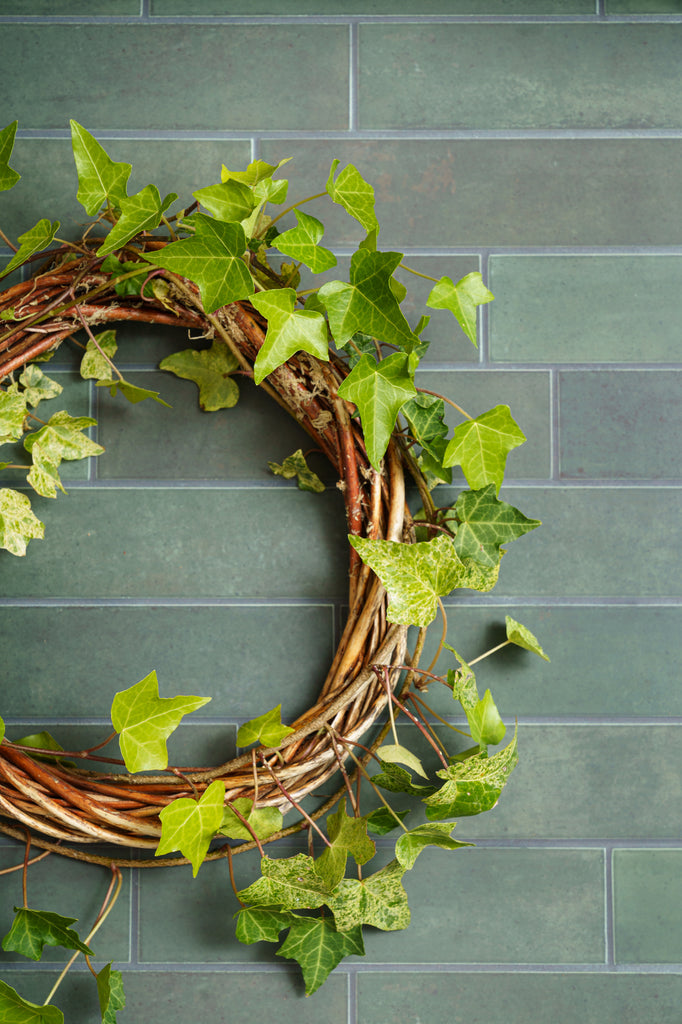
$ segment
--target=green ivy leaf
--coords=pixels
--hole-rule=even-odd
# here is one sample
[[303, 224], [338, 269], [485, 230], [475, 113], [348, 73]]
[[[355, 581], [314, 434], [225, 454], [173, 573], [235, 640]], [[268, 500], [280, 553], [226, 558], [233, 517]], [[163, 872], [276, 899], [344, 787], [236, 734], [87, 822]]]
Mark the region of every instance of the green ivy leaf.
[[253, 281], [242, 257], [247, 246], [245, 232], [240, 224], [221, 222], [198, 212], [192, 219], [197, 231], [194, 236], [171, 243], [158, 252], [142, 254], [146, 260], [194, 282], [198, 285], [206, 313], [212, 313], [217, 309], [232, 302], [249, 297], [254, 291]]
[[367, 836], [367, 821], [361, 817], [351, 817], [347, 815], [345, 801], [343, 801], [336, 812], [328, 816], [327, 828], [331, 846], [325, 848], [315, 862], [316, 871], [332, 891], [340, 880], [344, 877], [348, 853], [352, 855], [357, 864], [362, 865], [366, 863], [375, 855], [376, 850], [375, 843]]
[[364, 355], [338, 389], [339, 396], [355, 404], [360, 413], [368, 456], [373, 466], [378, 467], [388, 446], [398, 413], [404, 404], [417, 393], [409, 369], [409, 355], [397, 352], [378, 363], [372, 356]]
[[373, 926], [385, 931], [403, 929], [409, 925], [410, 917], [407, 895], [401, 881], [406, 869], [396, 860], [392, 860], [388, 865], [361, 881], [356, 879], [342, 879], [327, 903], [334, 915], [336, 926], [341, 931], [346, 931], [363, 924]]
[[41, 400], [55, 397], [62, 393], [63, 389], [61, 384], [45, 375], [39, 366], [31, 364], [24, 369], [18, 381], [24, 387], [24, 394], [28, 403], [33, 407], [37, 407]]
[[500, 716], [489, 689], [486, 689], [483, 697], [470, 709], [465, 709], [472, 739], [484, 749], [489, 745], [497, 745], [502, 741], [506, 733], [506, 728]]
[[302, 450], [299, 449], [291, 455], [285, 458], [282, 464], [269, 461], [268, 466], [272, 473], [288, 479], [297, 478], [298, 486], [301, 490], [317, 493], [323, 493], [326, 489], [324, 484], [320, 479], [308, 466]]
[[31, 229], [19, 236], [18, 240], [21, 245], [10, 261], [0, 272], [0, 278], [4, 277], [27, 260], [33, 255], [46, 249], [52, 241], [60, 225], [59, 221], [50, 222], [47, 218], [43, 218]]
[[129, 772], [133, 772], [166, 768], [168, 764], [166, 740], [179, 724], [183, 716], [203, 706], [210, 701], [211, 697], [179, 696], [171, 698], [159, 698], [157, 673], [153, 671], [138, 683], [114, 696], [111, 709], [111, 718], [113, 727], [119, 735], [121, 753]]
[[[141, 295], [144, 279], [149, 275], [150, 269], [147, 264], [134, 261], [120, 261], [110, 253], [103, 261], [100, 268], [102, 272], [110, 274], [114, 279], [120, 276], [135, 272], [135, 276], [127, 277], [123, 280], [114, 282], [114, 291], [121, 296]], [[145, 292], [145, 297], [150, 297], [154, 290], [152, 282], [151, 291]], [[116, 332], [103, 332], [107, 334]]]
[[490, 757], [484, 754], [478, 754], [438, 771], [436, 775], [446, 780], [443, 786], [435, 793], [425, 798], [423, 802], [427, 805], [426, 815], [430, 821], [473, 815], [488, 811], [494, 807], [518, 759], [516, 733], [511, 742], [501, 751]]
[[205, 350], [187, 349], [173, 354], [163, 359], [159, 365], [161, 369], [168, 371], [181, 378], [191, 380], [199, 386], [199, 405], [205, 412], [234, 407], [239, 399], [239, 387], [231, 376], [239, 367], [238, 360], [225, 343], [214, 339], [210, 349]]
[[107, 387], [111, 396], [114, 398], [119, 391], [131, 403], [136, 404], [147, 399], [151, 399], [165, 407], [170, 408], [172, 407], [161, 398], [159, 392], [137, 386], [125, 380], [108, 378], [100, 380], [96, 382], [96, 387]]
[[57, 495], [57, 487], [62, 493], [67, 494], [59, 475], [59, 466], [62, 460], [48, 447], [36, 442], [31, 449], [32, 466], [27, 475], [27, 481], [39, 495], [55, 499]]
[[334, 203], [340, 205], [355, 219], [362, 225], [369, 234], [379, 231], [379, 225], [374, 209], [375, 201], [374, 190], [372, 186], [364, 180], [358, 170], [352, 164], [348, 164], [339, 174], [335, 181], [334, 176], [340, 163], [340, 159], [333, 159], [330, 172], [326, 186], [326, 190]]
[[417, 774], [424, 778], [428, 779], [428, 775], [424, 770], [421, 761], [407, 748], [398, 744], [384, 744], [375, 751], [378, 757], [383, 761], [393, 763], [399, 763], [405, 765]]
[[[282, 159], [275, 165], [270, 164], [262, 160], [257, 160], [250, 163], [245, 171], [230, 171], [223, 163], [221, 173], [221, 181], [224, 182], [231, 180], [242, 182], [249, 186], [255, 186], [262, 182], [267, 181], [280, 167], [289, 162], [292, 158], [288, 157]], [[280, 182], [276, 182], [273, 184], [280, 184]]]
[[368, 831], [380, 836], [387, 834], [397, 828], [407, 815], [410, 810], [394, 811], [393, 812], [386, 807], [380, 807], [366, 815], [367, 827]]
[[225, 182], [200, 189], [192, 193], [195, 199], [217, 219], [224, 222], [240, 222], [249, 216], [258, 202], [251, 188], [246, 184], [231, 177]]
[[391, 762], [381, 761], [381, 772], [377, 773], [371, 777], [372, 783], [392, 792], [402, 792], [423, 797], [436, 791], [436, 787], [431, 785], [425, 786], [413, 783], [410, 773], [404, 768]]
[[0, 1018], [9, 1024], [64, 1024], [64, 1017], [62, 1013], [57, 1007], [50, 1005], [38, 1005], [26, 1000], [4, 981], [0, 980]]
[[111, 378], [112, 367], [102, 355], [103, 351], [107, 357], [112, 360], [117, 350], [116, 334], [115, 330], [107, 330], [95, 336], [97, 346], [90, 337], [87, 342], [86, 349], [80, 364], [80, 376], [85, 379], [107, 380]]
[[288, 911], [281, 911], [260, 907], [246, 907], [237, 912], [236, 938], [242, 943], [249, 945], [259, 941], [278, 942], [280, 933], [284, 928], [290, 927], [296, 916]]
[[448, 435], [448, 427], [444, 420], [445, 403], [443, 399], [432, 395], [420, 393], [408, 402], [400, 410], [407, 420], [412, 436], [420, 447], [438, 458], [442, 457], [443, 451], [439, 443]]
[[35, 961], [40, 961], [45, 945], [58, 946], [92, 955], [93, 951], [81, 941], [77, 933], [68, 926], [78, 919], [62, 916], [53, 912], [35, 910], [24, 907], [15, 907], [15, 917], [11, 928], [2, 941], [3, 950], [16, 952]]
[[126, 184], [133, 168], [130, 164], [113, 161], [94, 137], [76, 121], [71, 120], [72, 147], [78, 175], [79, 185], [77, 198], [89, 216], [94, 216], [107, 201], [114, 207], [119, 206], [127, 196]]
[[351, 258], [349, 282], [337, 281], [328, 282], [319, 289], [318, 298], [327, 309], [331, 331], [337, 345], [344, 345], [356, 332], [361, 331], [386, 343], [394, 344], [409, 352], [419, 344], [419, 339], [412, 331], [402, 312], [389, 283], [391, 276], [402, 259], [402, 254], [394, 252], [375, 252], [360, 248]]
[[448, 670], [448, 684], [453, 688], [453, 699], [458, 700], [465, 712], [475, 707], [479, 699], [479, 695], [474, 672], [462, 657], [448, 644], [443, 645], [452, 652], [460, 663], [460, 670]]
[[265, 377], [299, 351], [305, 351], [324, 361], [329, 359], [327, 328], [325, 320], [321, 313], [309, 310], [295, 310], [296, 292], [289, 287], [256, 293], [250, 300], [255, 307], [268, 321], [266, 337], [254, 363], [254, 382], [259, 385]]
[[176, 193], [170, 193], [162, 200], [156, 185], [150, 184], [136, 194], [120, 201], [120, 217], [108, 234], [104, 242], [96, 252], [99, 257], [121, 248], [140, 232], [153, 230], [160, 224], [163, 214], [178, 197]]
[[260, 716], [244, 723], [238, 730], [237, 739], [238, 746], [243, 747], [256, 743], [260, 743], [265, 747], [277, 748], [285, 737], [295, 730], [281, 723], [281, 703], [277, 706]]
[[484, 565], [493, 567], [498, 565], [502, 554], [501, 545], [518, 538], [541, 525], [541, 521], [528, 518], [512, 505], [501, 501], [496, 497], [496, 485], [492, 483], [481, 489], [464, 491], [460, 494], [453, 508], [454, 513], [459, 521], [454, 541], [456, 551], [462, 559], [470, 557]]
[[506, 631], [507, 639], [516, 645], [539, 655], [540, 657], [549, 662], [550, 660], [543, 650], [537, 639], [529, 629], [509, 616], [507, 614], [506, 619]]
[[191, 798], [178, 798], [163, 808], [159, 813], [163, 832], [154, 856], [160, 856], [167, 853], [178, 850], [192, 863], [194, 878], [207, 854], [212, 839], [218, 831], [222, 822], [225, 793], [225, 783], [220, 779], [216, 779], [207, 788], [198, 801]]
[[507, 455], [511, 450], [524, 442], [526, 437], [513, 419], [508, 406], [498, 405], [480, 416], [467, 421], [456, 428], [446, 450], [443, 464], [447, 467], [460, 464], [470, 488], [476, 490], [494, 482], [497, 494], [503, 480]]
[[313, 858], [304, 854], [297, 854], [289, 858], [273, 859], [266, 856], [261, 859], [261, 876], [248, 887], [237, 894], [241, 902], [267, 908], [281, 907], [285, 910], [315, 909], [326, 903], [330, 896], [329, 888], [317, 872]]
[[45, 753], [44, 752], [50, 750], [57, 752], [64, 751], [61, 745], [47, 730], [42, 732], [28, 735], [14, 741], [16, 744], [34, 748], [39, 751], [32, 755], [35, 760], [58, 762], [62, 764], [68, 764], [69, 766], [76, 767], [74, 762]]
[[5, 735], [5, 725], [4, 721], [1, 716], [0, 719], [0, 743], [1, 743]]
[[450, 309], [470, 341], [477, 347], [476, 322], [476, 306], [490, 302], [495, 297], [485, 286], [480, 272], [472, 272], [464, 277], [455, 285], [448, 276], [443, 276], [432, 289], [426, 302], [427, 307], [434, 309]]
[[289, 933], [281, 947], [277, 950], [276, 955], [297, 961], [301, 967], [305, 984], [306, 996], [312, 995], [324, 982], [332, 970], [348, 955], [365, 955], [361, 926], [340, 933], [329, 918], [313, 918], [296, 916], [291, 925]]
[[63, 410], [54, 414], [46, 424], [38, 430], [27, 435], [24, 439], [24, 448], [31, 453], [36, 445], [40, 445], [44, 458], [50, 459], [58, 465], [61, 460], [73, 461], [92, 456], [98, 456], [104, 451], [103, 447], [83, 434], [82, 431], [97, 423], [94, 419], [87, 417], [72, 417], [67, 411]]
[[111, 969], [111, 962], [96, 974], [96, 980], [102, 1020], [102, 1024], [116, 1024], [116, 1012], [125, 1007], [125, 996], [123, 988], [123, 977], [120, 971]]
[[264, 840], [282, 829], [283, 825], [283, 814], [278, 808], [270, 807], [260, 807], [254, 808], [252, 799], [244, 797], [232, 799], [224, 809], [222, 821], [218, 831], [229, 838], [251, 841], [253, 836], [236, 814], [235, 810], [239, 812], [248, 822], [253, 832], [259, 839]]
[[412, 869], [419, 854], [428, 846], [434, 846], [446, 849], [454, 849], [474, 845], [452, 839], [450, 835], [454, 827], [453, 823], [437, 823], [423, 824], [401, 835], [396, 842], [395, 851], [397, 860], [404, 869], [408, 870]]
[[9, 190], [17, 183], [21, 176], [18, 172], [9, 167], [9, 160], [12, 153], [18, 122], [16, 120], [0, 131], [0, 191]]
[[12, 489], [4, 488], [0, 490], [0, 547], [17, 556], [25, 556], [27, 543], [30, 539], [42, 539], [44, 535], [44, 525], [37, 518], [32, 511], [29, 499], [24, 495]]
[[324, 226], [319, 220], [299, 210], [297, 214], [298, 223], [296, 227], [282, 233], [277, 237], [277, 247], [282, 254], [290, 256], [295, 260], [304, 263], [314, 273], [321, 273], [337, 265], [337, 260], [332, 252], [318, 244], [324, 233]]
[[22, 437], [24, 430], [24, 423], [27, 413], [27, 401], [25, 393], [19, 391], [19, 386], [16, 381], [5, 390], [0, 390], [0, 443], [18, 440]]

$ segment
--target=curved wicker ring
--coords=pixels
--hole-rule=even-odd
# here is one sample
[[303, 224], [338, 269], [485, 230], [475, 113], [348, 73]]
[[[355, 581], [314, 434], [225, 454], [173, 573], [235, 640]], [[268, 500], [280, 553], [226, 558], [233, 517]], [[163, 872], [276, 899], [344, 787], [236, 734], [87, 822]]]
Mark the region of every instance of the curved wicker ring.
[[[38, 760], [6, 741], [0, 745], [0, 830], [23, 841], [28, 831], [35, 845], [79, 859], [110, 864], [113, 860], [87, 849], [88, 845], [105, 843], [130, 848], [155, 849], [162, 831], [157, 812], [177, 797], [189, 795], [188, 781], [199, 794], [217, 777], [225, 781], [227, 800], [257, 796], [259, 804], [289, 809], [291, 802], [279, 787], [278, 780], [296, 801], [316, 790], [337, 771], [347, 754], [337, 739], [359, 740], [388, 700], [386, 680], [396, 688], [406, 656], [406, 627], [386, 623], [386, 593], [378, 580], [350, 548], [349, 618], [334, 658], [314, 705], [293, 723], [294, 732], [286, 737], [277, 753], [262, 747], [216, 767], [189, 773], [136, 776], [91, 771]], [[222, 337], [246, 371], [250, 371], [264, 337], [265, 323], [248, 303], [235, 303], [207, 316], [194, 285], [168, 277], [170, 293], [163, 301], [117, 296], [105, 275], [85, 269], [92, 266], [92, 256], [49, 270], [0, 294], [0, 309], [14, 308], [16, 329], [0, 350], [0, 378], [88, 325], [120, 321], [142, 321], [197, 328], [210, 337]], [[302, 425], [339, 474], [350, 533], [397, 541], [414, 540], [412, 522], [405, 504], [404, 455], [396, 442], [391, 441], [380, 473], [369, 464], [361, 431], [347, 403], [338, 397], [337, 389], [347, 370], [334, 356], [328, 364], [301, 352], [269, 376], [263, 388]], [[184, 857], [165, 859], [112, 858], [119, 865], [157, 866], [188, 863]], [[77, 295], [100, 288], [95, 301], [79, 304]], [[55, 316], [34, 329], [32, 320], [54, 308]], [[275, 839], [300, 828], [297, 824], [271, 837]], [[232, 851], [251, 849], [256, 843], [245, 843]], [[208, 856], [226, 856], [226, 846]], [[379, 674], [371, 666], [388, 666]], [[321, 814], [336, 798], [317, 811]]]

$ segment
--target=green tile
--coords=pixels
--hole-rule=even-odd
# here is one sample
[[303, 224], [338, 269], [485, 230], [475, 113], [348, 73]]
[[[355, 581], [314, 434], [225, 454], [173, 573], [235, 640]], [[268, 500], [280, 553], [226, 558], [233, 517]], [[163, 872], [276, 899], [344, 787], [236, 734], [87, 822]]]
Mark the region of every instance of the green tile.
[[615, 929], [615, 954], [617, 963], [669, 963], [682, 961], [682, 925], [679, 910], [682, 900], [682, 850], [620, 850], [613, 852], [613, 874]]
[[682, 124], [682, 103], [677, 85], [677, 61], [682, 25], [610, 25], [606, 33], [600, 24], [494, 24], [363, 25], [360, 29], [359, 124], [363, 129], [456, 128], [498, 129], [511, 128], [674, 128]]
[[641, 15], [664, 14], [682, 14], [682, 6], [679, 0], [605, 0], [605, 14], [637, 14]]
[[46, 15], [58, 16], [97, 15], [101, 14], [111, 16], [140, 15], [140, 0], [94, 0], [37, 0], [4, 0], [2, 14], [35, 16]]
[[[466, 369], [450, 370], [444, 369], [437, 372], [419, 371], [415, 379], [417, 387], [436, 392], [457, 403], [471, 416], [475, 417], [499, 404], [508, 405], [514, 417], [527, 437], [527, 441], [512, 452], [507, 461], [507, 479], [547, 479], [550, 475], [550, 444], [549, 375], [545, 372], [526, 371], [501, 373], [482, 369]], [[445, 420], [452, 428], [464, 422], [463, 418], [447, 404]], [[455, 468], [453, 480], [465, 482], [459, 470]]]
[[682, 420], [679, 398], [680, 372], [670, 370], [624, 371], [562, 371], [559, 376], [560, 436], [560, 475], [564, 478], [661, 479], [682, 477], [682, 454], [679, 443]]
[[[21, 269], [16, 269], [6, 276], [0, 279], [0, 290], [4, 292], [22, 280]], [[4, 269], [10, 262], [13, 257], [13, 255], [9, 249], [6, 249], [7, 255], [0, 256], [0, 271]]]
[[475, 0], [342, 0], [331, 8], [327, 0], [249, 0], [251, 2], [228, 0], [151, 0], [151, 13], [158, 16], [208, 15], [291, 16], [300, 15], [373, 16], [387, 14], [392, 16], [474, 14], [545, 14], [549, 15], [594, 13], [594, 0]]
[[[317, 193], [326, 181], [332, 156], [354, 164], [375, 187], [383, 246], [450, 246], [579, 244], [584, 245], [679, 244], [682, 199], [676, 187], [682, 162], [682, 142], [671, 139], [574, 139], [528, 140], [475, 139], [467, 140], [391, 140], [346, 142], [265, 140], [261, 147], [262, 157], [271, 162], [288, 154], [296, 159], [291, 169], [308, 185], [289, 190], [292, 196]], [[327, 243], [347, 244], [361, 240], [363, 231], [341, 212], [328, 217], [323, 202], [310, 203], [309, 211], [328, 225]]]
[[[273, 695], [273, 680], [285, 720], [292, 720], [312, 703], [331, 662], [333, 618], [330, 606], [249, 605], [220, 607], [53, 607], [47, 608], [3, 607], [0, 642], [3, 652], [3, 717], [33, 716], [41, 712], [52, 717], [106, 716], [113, 694], [131, 686], [155, 668], [162, 694], [186, 693], [212, 696], [214, 700], [192, 716], [248, 717], [266, 710]], [[69, 686], [59, 686], [59, 679], [69, 679]]]
[[156, 596], [318, 598], [343, 597], [346, 589], [347, 547], [343, 504], [337, 491], [315, 496], [287, 486], [264, 489], [107, 489], [76, 490], [46, 510], [47, 498], [33, 501], [34, 512], [46, 520], [46, 540], [32, 543], [26, 560], [2, 552], [2, 595], [79, 597]]
[[[84, 23], [43, 25], [14, 23], [3, 32], [0, 47], [0, 62], [21, 65], [32, 86], [16, 93], [13, 113], [23, 128], [61, 128], [69, 116], [87, 126], [133, 129], [156, 128], [166, 125], [185, 130], [298, 129], [346, 129], [348, 125], [348, 29], [342, 25], [256, 26], [216, 24], [108, 24], [103, 48], [101, 25]], [[45, 52], [64, 53], [73, 50], [98, 54], [96, 83], [87, 68], [76, 63], [72, 68], [68, 110], [57, 78], [45, 73]], [[266, 53], [268, 81], [291, 83], [287, 88], [255, 89], [245, 83], [261, 81]]]
[[606, 1021], [617, 1021], [621, 1024], [639, 1024], [647, 1020], [655, 1020], [657, 1024], [678, 1024], [680, 1002], [682, 998], [682, 976], [673, 974], [631, 975], [598, 973], [518, 972], [491, 971], [484, 974], [460, 972], [450, 973], [421, 971], [419, 975], [385, 972], [361, 975], [358, 981], [358, 1018], [365, 1024], [390, 1024], [398, 1019], [403, 1024], [444, 1021], [475, 1024], [507, 1024], [511, 1021], [531, 1024], [602, 1024]]
[[659, 255], [577, 256], [556, 255], [530, 256], [494, 255], [490, 262], [490, 286], [497, 298], [489, 307], [491, 358], [497, 362], [661, 362], [677, 360], [679, 353], [679, 325], [682, 314], [681, 288], [682, 264], [680, 257]]

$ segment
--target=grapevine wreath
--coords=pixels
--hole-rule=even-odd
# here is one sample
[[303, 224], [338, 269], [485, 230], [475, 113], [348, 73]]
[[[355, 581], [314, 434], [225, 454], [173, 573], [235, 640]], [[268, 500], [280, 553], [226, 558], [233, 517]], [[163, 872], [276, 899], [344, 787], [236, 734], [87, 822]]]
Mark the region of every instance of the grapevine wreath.
[[[498, 751], [506, 730], [488, 689], [481, 698], [472, 669], [441, 637], [453, 665], [442, 678], [418, 665], [427, 626], [444, 610], [440, 598], [459, 588], [489, 591], [496, 581], [505, 543], [540, 525], [497, 497], [508, 452], [526, 439], [504, 404], [474, 418], [455, 405], [462, 422], [449, 438], [444, 399], [414, 384], [428, 316], [413, 331], [399, 308], [406, 289], [393, 277], [403, 254], [378, 250], [373, 190], [354, 166], [333, 161], [324, 192], [286, 206], [288, 182], [275, 174], [282, 168], [257, 161], [238, 173], [223, 167], [220, 182], [194, 192], [192, 206], [171, 214], [175, 193], [162, 197], [154, 184], [128, 196], [130, 165], [113, 161], [89, 131], [71, 122], [79, 200], [93, 221], [76, 242], [58, 238], [59, 223], [43, 219], [18, 238], [1, 276], [20, 270], [22, 278], [0, 294], [0, 443], [23, 454], [26, 483], [44, 497], [57, 497], [60, 461], [99, 455], [102, 450], [86, 433], [95, 421], [60, 410], [48, 418], [43, 409], [62, 389], [41, 367], [66, 339], [82, 348], [81, 376], [132, 402], [162, 398], [125, 380], [113, 361], [117, 345], [111, 323], [169, 324], [189, 330], [204, 344], [165, 358], [161, 367], [197, 382], [205, 410], [230, 407], [238, 400], [234, 375], [247, 374], [301, 425], [332, 466], [344, 499], [350, 545], [348, 615], [343, 635], [314, 705], [289, 726], [281, 724], [279, 706], [240, 727], [237, 742], [244, 753], [223, 764], [199, 770], [169, 767], [166, 740], [183, 716], [209, 699], [190, 696], [160, 697], [155, 673], [114, 697], [110, 714], [123, 756], [114, 772], [96, 747], [65, 752], [49, 734], [0, 742], [0, 830], [27, 844], [23, 867], [24, 901], [2, 946], [38, 959], [45, 944], [59, 944], [90, 957], [89, 942], [113, 903], [123, 868], [191, 864], [195, 875], [204, 859], [229, 858], [258, 847], [263, 875], [239, 894], [238, 939], [284, 941], [277, 953], [298, 960], [310, 995], [345, 955], [362, 953], [362, 925], [388, 930], [406, 927], [410, 916], [401, 878], [428, 844], [455, 850], [454, 819], [492, 809], [516, 762], [516, 736]], [[73, 920], [29, 908], [25, 894], [29, 846], [111, 867], [112, 882], [98, 919], [85, 941], [69, 926]], [[324, 225], [301, 207], [323, 196], [346, 211], [367, 233], [350, 260], [350, 278], [301, 289], [300, 266], [316, 275], [336, 266], [335, 254], [320, 244]], [[458, 282], [435, 278], [426, 305], [450, 310], [475, 346], [477, 306], [493, 299], [476, 271]], [[0, 482], [0, 545], [19, 557], [44, 530], [23, 491]], [[443, 747], [422, 694], [428, 683], [448, 685], [474, 744], [451, 757]], [[416, 755], [397, 741], [396, 715], [407, 716], [436, 751], [442, 766], [430, 780]], [[103, 1019], [111, 1022], [124, 1003], [120, 974], [109, 965], [97, 975]], [[264, 844], [307, 828], [310, 853], [279, 859], [265, 854]], [[312, 491], [324, 489], [299, 450], [274, 469]], [[395, 792], [409, 794], [426, 808], [426, 822], [409, 829], [385, 797]], [[17, 123], [0, 131], [0, 189], [10, 189], [20, 176], [9, 164]], [[398, 831], [394, 860], [371, 875], [360, 869], [375, 853], [375, 839]], [[448, 509], [436, 506], [433, 490], [452, 481], [452, 466], [460, 466], [469, 486]], [[507, 641], [546, 657], [525, 627], [507, 616]], [[339, 789], [310, 814], [300, 806], [334, 775]], [[377, 810], [360, 814], [359, 785], [371, 785], [381, 801]], [[0, 1009], [33, 1006], [0, 981]], [[412, 515], [406, 502], [407, 492], [419, 494], [420, 511]], [[281, 218], [296, 211], [297, 225], [281, 232]], [[409, 626], [418, 627], [415, 650], [406, 649]], [[383, 711], [387, 720], [369, 740], [366, 734]], [[300, 819], [285, 828], [282, 814], [293, 808]], [[332, 808], [324, 833], [317, 821]], [[16, 470], [15, 455], [0, 467]], [[349, 856], [358, 866], [346, 877]]]

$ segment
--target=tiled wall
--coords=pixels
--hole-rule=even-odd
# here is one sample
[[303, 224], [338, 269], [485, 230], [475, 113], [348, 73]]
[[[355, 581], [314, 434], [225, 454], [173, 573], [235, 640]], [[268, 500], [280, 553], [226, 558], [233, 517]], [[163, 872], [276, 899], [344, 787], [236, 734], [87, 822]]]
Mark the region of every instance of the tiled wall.
[[[521, 761], [497, 809], [457, 827], [477, 847], [450, 855], [428, 850], [407, 882], [414, 922], [407, 932], [368, 935], [366, 958], [342, 965], [314, 998], [304, 1000], [297, 970], [273, 955], [273, 946], [236, 944], [231, 917], [236, 907], [223, 862], [205, 865], [193, 883], [189, 870], [127, 872], [124, 892], [96, 947], [125, 970], [128, 1007], [120, 1021], [172, 1024], [230, 1020], [252, 1011], [283, 1022], [553, 1024], [678, 1024], [682, 1016], [682, 703], [679, 668], [680, 323], [682, 311], [682, 2], [676, 0], [234, 0], [4, 0], [0, 5], [1, 124], [21, 120], [13, 164], [25, 177], [0, 205], [0, 225], [15, 236], [43, 216], [61, 215], [63, 233], [75, 234], [83, 213], [76, 201], [67, 121], [72, 116], [97, 134], [114, 158], [132, 161], [134, 188], [153, 182], [186, 195], [216, 179], [219, 166], [289, 156], [294, 195], [320, 191], [333, 157], [353, 161], [376, 187], [383, 245], [407, 252], [411, 266], [436, 276], [480, 269], [497, 299], [482, 311], [478, 354], [444, 314], [434, 314], [424, 385], [457, 398], [472, 414], [507, 401], [530, 439], [510, 456], [505, 498], [545, 524], [510, 548], [495, 592], [450, 601], [450, 641], [470, 657], [497, 638], [507, 611], [536, 631], [553, 660], [549, 666], [522, 652], [503, 654], [480, 670], [510, 724], [518, 715]], [[66, 738], [100, 735], [111, 695], [156, 668], [164, 691], [215, 695], [175, 743], [176, 759], [223, 759], [233, 751], [238, 723], [281, 700], [286, 720], [306, 707], [333, 649], [345, 598], [345, 544], [340, 499], [333, 485], [318, 499], [270, 477], [265, 464], [299, 447], [298, 430], [247, 385], [237, 409], [208, 416], [194, 409], [193, 385], [157, 372], [158, 359], [184, 342], [171, 330], [120, 331], [122, 364], [133, 380], [161, 391], [175, 411], [148, 404], [133, 408], [77, 386], [69, 352], [54, 363], [74, 413], [92, 408], [107, 455], [67, 474], [68, 498], [34, 501], [48, 531], [23, 560], [1, 556], [3, 705], [11, 737], [46, 726]], [[97, 911], [106, 875], [51, 856], [30, 871], [30, 901], [86, 921]], [[100, 1020], [91, 977], [78, 964], [56, 998], [71, 1024]], [[39, 966], [2, 956], [2, 976], [40, 1003], [54, 979], [56, 950]], [[325, 242], [347, 259], [356, 241], [351, 220], [334, 210]], [[2, 877], [3, 908], [20, 899], [18, 875]], [[22, 850], [2, 839], [0, 863], [15, 864]], [[239, 884], [246, 884], [255, 861], [235, 860]], [[453, 704], [433, 693], [434, 709], [449, 716]]]

